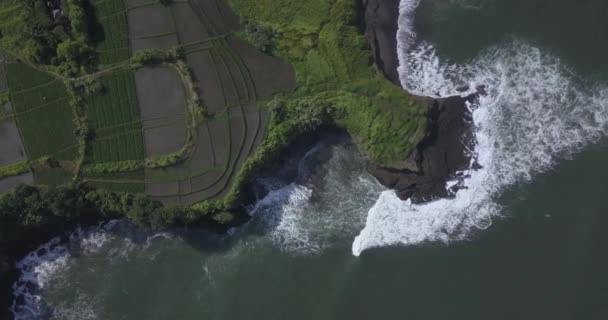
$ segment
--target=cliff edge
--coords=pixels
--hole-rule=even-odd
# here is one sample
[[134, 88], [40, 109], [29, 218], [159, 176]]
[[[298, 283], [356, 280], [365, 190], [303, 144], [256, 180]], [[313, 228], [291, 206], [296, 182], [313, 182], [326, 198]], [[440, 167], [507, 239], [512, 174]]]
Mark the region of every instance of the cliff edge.
[[[457, 184], [446, 190], [446, 181], [465, 178], [458, 174], [471, 166], [471, 155], [469, 151], [474, 147], [475, 142], [474, 138], [471, 112], [467, 106], [467, 102], [473, 102], [479, 94], [474, 94], [467, 97], [456, 96], [438, 99], [426, 98], [428, 102], [428, 128], [425, 136], [418, 144], [415, 152], [410, 160], [416, 163], [417, 170], [398, 170], [382, 167], [370, 162], [367, 169], [381, 183], [387, 187], [395, 190], [402, 200], [410, 199], [415, 203], [430, 201], [439, 197], [447, 197], [453, 194], [461, 185]], [[362, 26], [373, 53], [375, 66], [388, 79], [396, 85], [401, 86], [397, 69], [399, 65], [399, 61], [397, 53], [397, 37], [399, 13], [399, 0], [360, 0], [363, 18]]]

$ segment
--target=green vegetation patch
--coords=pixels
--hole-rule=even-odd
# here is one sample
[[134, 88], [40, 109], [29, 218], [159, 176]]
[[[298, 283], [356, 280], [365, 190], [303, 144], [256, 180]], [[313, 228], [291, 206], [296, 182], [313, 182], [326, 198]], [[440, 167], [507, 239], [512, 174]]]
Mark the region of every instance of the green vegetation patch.
[[101, 79], [103, 88], [101, 92], [89, 98], [87, 105], [88, 109], [87, 115], [94, 133], [88, 157], [89, 162], [98, 163], [119, 162], [144, 159], [144, 152], [142, 130], [140, 114], [137, 102], [133, 71], [121, 71], [105, 77]]
[[[358, 29], [356, 0], [312, 0], [308, 1], [290, 0], [228, 0], [233, 8], [244, 20], [246, 37], [257, 47], [283, 58], [293, 65], [300, 87], [294, 92], [282, 97], [274, 105], [287, 115], [302, 114], [318, 114], [323, 108], [329, 108], [332, 116], [327, 120], [347, 130], [359, 144], [360, 148], [372, 160], [384, 166], [399, 168], [407, 167], [406, 159], [412, 154], [418, 141], [423, 137], [427, 124], [425, 102], [410, 95], [383, 78], [369, 63], [371, 54], [367, 42]], [[270, 130], [277, 126], [276, 122], [270, 126]]]
[[129, 59], [127, 14], [125, 0], [98, 0], [93, 2], [96, 13], [101, 29], [94, 35], [96, 43], [97, 50], [99, 54], [99, 62], [102, 64], [109, 64], [121, 62]]
[[21, 133], [26, 151], [30, 159], [36, 159], [48, 156], [60, 160], [74, 160], [77, 156], [77, 141], [74, 133], [73, 114], [68, 101], [68, 97], [65, 87], [62, 82], [25, 64], [6, 64], [8, 80], [11, 91], [11, 96], [16, 120]]
[[22, 161], [17, 163], [16, 163], [6, 166], [0, 167], [0, 178], [3, 177], [19, 175], [30, 171], [27, 161]]

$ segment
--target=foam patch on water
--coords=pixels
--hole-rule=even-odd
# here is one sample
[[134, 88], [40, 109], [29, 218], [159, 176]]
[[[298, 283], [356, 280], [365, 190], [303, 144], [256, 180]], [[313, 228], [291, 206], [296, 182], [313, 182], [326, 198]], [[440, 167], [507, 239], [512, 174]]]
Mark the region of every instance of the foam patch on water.
[[[412, 28], [415, 8], [419, 0], [403, 0], [400, 21], [399, 40], [400, 76], [403, 86], [414, 94], [439, 97], [470, 93], [477, 85], [486, 85], [488, 95], [481, 98], [473, 113], [478, 144], [475, 151], [482, 169], [468, 172], [469, 178], [464, 181], [467, 188], [458, 192], [454, 199], [445, 199], [421, 205], [415, 205], [400, 200], [392, 190], [384, 192], [369, 212], [365, 227], [353, 243], [353, 254], [358, 255], [365, 249], [390, 245], [408, 245], [428, 241], [450, 242], [465, 239], [472, 230], [487, 228], [501, 209], [494, 199], [506, 188], [517, 183], [529, 181], [534, 175], [549, 169], [560, 159], [569, 158], [585, 146], [605, 136], [608, 129], [608, 88], [592, 86], [576, 76], [557, 58], [523, 41], [512, 40], [487, 50], [474, 60], [464, 65], [456, 65], [440, 60], [431, 44], [422, 42], [416, 43]], [[457, 91], [465, 85], [472, 89], [465, 93]]]
[[[89, 228], [78, 228], [63, 239], [58, 237], [51, 240], [30, 253], [16, 264], [21, 273], [20, 279], [13, 285], [13, 294], [15, 298], [11, 309], [16, 320], [46, 319], [51, 316], [55, 319], [97, 319], [94, 309], [95, 300], [79, 292], [71, 299], [67, 299], [56, 305], [50, 305], [43, 299], [43, 293], [51, 289], [58, 290], [71, 284], [65, 282], [70, 270], [77, 262], [78, 257], [102, 256], [106, 260], [111, 262], [116, 259], [127, 260], [132, 252], [136, 249], [147, 250], [156, 239], [173, 237], [165, 233], [159, 233], [149, 236], [145, 234], [139, 235], [130, 223], [124, 221], [115, 220]], [[141, 244], [137, 244], [130, 238], [121, 236], [141, 236]]]
[[[367, 211], [383, 189], [380, 185], [364, 173], [362, 158], [355, 157], [356, 151], [340, 145], [329, 147], [321, 143], [310, 150], [297, 164], [297, 181], [277, 188], [275, 183], [263, 179], [258, 183], [267, 183], [268, 194], [256, 203], [250, 214], [254, 217], [254, 221], [262, 224], [264, 233], [278, 248], [287, 253], [299, 255], [317, 254], [334, 245], [351, 241], [364, 224]], [[328, 160], [323, 157], [329, 155]]]

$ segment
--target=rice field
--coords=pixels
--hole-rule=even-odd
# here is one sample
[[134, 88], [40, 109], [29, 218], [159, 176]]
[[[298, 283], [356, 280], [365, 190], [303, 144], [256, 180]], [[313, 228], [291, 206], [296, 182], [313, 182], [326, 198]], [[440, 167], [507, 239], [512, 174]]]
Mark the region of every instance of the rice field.
[[142, 129], [135, 87], [133, 71], [120, 71], [102, 79], [104, 89], [102, 94], [90, 97], [87, 106], [87, 115], [95, 134], [86, 160], [95, 163], [102, 163], [144, 159], [144, 151]]
[[24, 64], [8, 64], [6, 67], [8, 83], [11, 90], [11, 98], [15, 117], [29, 159], [36, 159], [46, 156], [59, 160], [74, 160], [78, 155], [76, 137], [74, 133], [73, 114], [68, 101], [68, 97], [65, 87], [62, 82], [45, 73], [34, 69]]
[[95, 0], [93, 4], [96, 10], [98, 20], [102, 28], [97, 33], [96, 37], [98, 42], [97, 47], [99, 54], [99, 59], [101, 64], [110, 64], [120, 62], [129, 59], [129, 49], [128, 45], [129, 41], [128, 35], [127, 14], [125, 0]]
[[[250, 45], [236, 39], [233, 33], [239, 30], [238, 20], [222, 0], [203, 0], [177, 1], [166, 7], [157, 3], [128, 0], [128, 22], [131, 51], [161, 48], [178, 44], [183, 47], [195, 87], [207, 112], [212, 115], [212, 119], [197, 128], [193, 153], [186, 162], [167, 168], [146, 170], [145, 181], [147, 194], [167, 204], [179, 203], [186, 205], [209, 199], [220, 198], [229, 191], [233, 178], [247, 158], [252, 154], [263, 138], [267, 117], [265, 111], [258, 110], [255, 102], [259, 99], [266, 99], [278, 92], [292, 90], [295, 85], [292, 68], [279, 59], [262, 54]], [[140, 107], [144, 114], [149, 110], [166, 117], [162, 101], [169, 100], [155, 97], [155, 93], [149, 93], [151, 85], [145, 83], [149, 77], [136, 77]], [[157, 135], [146, 141], [146, 152], [154, 154], [155, 147], [163, 146], [162, 136]], [[143, 117], [146, 131], [150, 122], [147, 115]], [[168, 134], [163, 134], [168, 139], [173, 138]], [[146, 70], [137, 72], [144, 74]]]

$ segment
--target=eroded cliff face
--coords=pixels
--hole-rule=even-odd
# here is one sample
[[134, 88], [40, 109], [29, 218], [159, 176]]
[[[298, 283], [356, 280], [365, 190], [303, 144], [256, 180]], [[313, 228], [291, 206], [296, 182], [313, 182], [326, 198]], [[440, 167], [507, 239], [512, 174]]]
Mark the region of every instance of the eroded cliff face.
[[[416, 163], [416, 170], [397, 170], [389, 168], [384, 168], [370, 162], [368, 166], [369, 172], [388, 188], [394, 189], [402, 200], [410, 199], [415, 203], [430, 201], [437, 198], [450, 196], [459, 188], [459, 184], [454, 185], [450, 190], [446, 190], [446, 181], [463, 179], [460, 172], [473, 166], [470, 150], [475, 146], [472, 117], [467, 102], [474, 102], [478, 94], [466, 97], [457, 96], [438, 99], [426, 98], [428, 106], [428, 126], [426, 136], [417, 144], [417, 150], [409, 160]], [[360, 0], [361, 4], [363, 21], [361, 25], [368, 40], [374, 56], [374, 62], [378, 70], [397, 86], [401, 86], [397, 69], [399, 65], [396, 36], [398, 28], [399, 8], [399, 0]]]
[[446, 182], [465, 178], [460, 172], [469, 168], [472, 164], [471, 153], [468, 151], [473, 149], [475, 144], [471, 114], [466, 102], [475, 99], [475, 95], [465, 98], [458, 96], [440, 99], [429, 99], [429, 125], [426, 136], [417, 146], [417, 151], [414, 155], [417, 168], [417, 171], [397, 170], [381, 167], [373, 163], [369, 163], [368, 170], [374, 176], [385, 186], [395, 190], [402, 200], [410, 199], [415, 203], [425, 202], [441, 197], [447, 197], [453, 194], [461, 185], [455, 184], [450, 190], [446, 190]]

